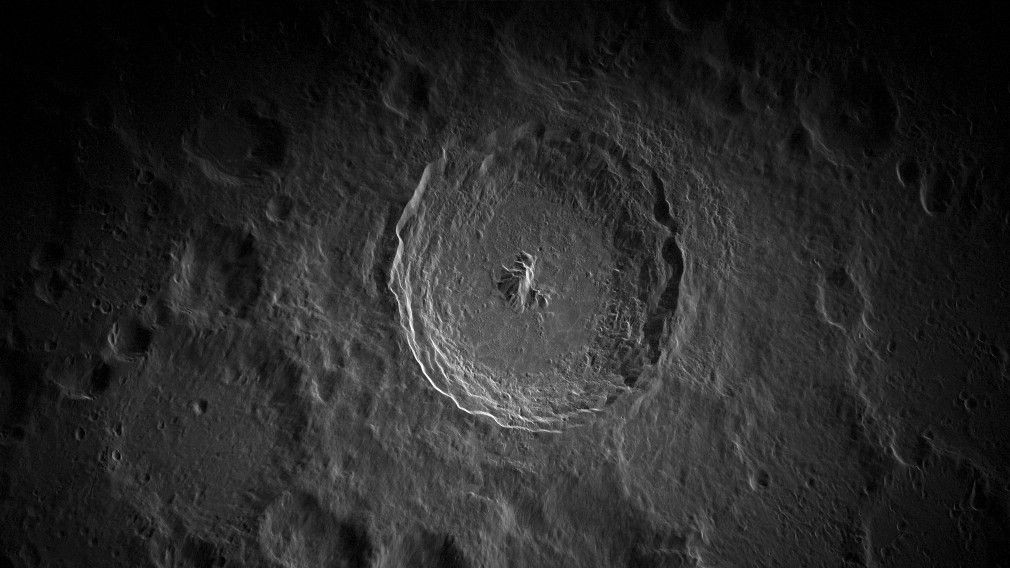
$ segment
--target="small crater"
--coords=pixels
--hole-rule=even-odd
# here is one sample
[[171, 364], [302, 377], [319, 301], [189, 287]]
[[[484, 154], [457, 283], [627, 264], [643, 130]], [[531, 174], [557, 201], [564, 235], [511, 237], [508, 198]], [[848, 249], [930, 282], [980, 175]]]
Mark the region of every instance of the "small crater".
[[48, 382], [58, 388], [61, 395], [73, 399], [85, 399], [102, 394], [109, 388], [113, 374], [111, 368], [101, 359], [96, 354], [88, 352], [75, 352], [52, 357], [45, 371], [45, 377]]
[[850, 158], [875, 157], [890, 145], [895, 132], [898, 108], [884, 78], [879, 72], [854, 64], [843, 74], [818, 86], [812, 95], [809, 105], [814, 114], [814, 121], [819, 141], [829, 152], [841, 154]]
[[191, 239], [179, 256], [172, 285], [176, 307], [194, 317], [208, 320], [220, 314], [241, 318], [246, 317], [260, 297], [264, 275], [256, 239], [248, 232], [213, 224]]
[[281, 123], [260, 113], [253, 104], [247, 103], [239, 107], [238, 116], [247, 123], [255, 136], [255, 143], [249, 148], [249, 156], [263, 166], [270, 169], [280, 168], [284, 163], [287, 157], [288, 139], [286, 130]]
[[917, 159], [911, 156], [907, 156], [898, 161], [896, 168], [896, 172], [898, 180], [904, 187], [915, 187], [919, 185], [922, 174], [921, 168]]
[[71, 285], [59, 270], [55, 269], [42, 274], [36, 278], [34, 285], [35, 297], [44, 303], [52, 305], [58, 304], [66, 295], [71, 288]]
[[154, 334], [153, 330], [135, 318], [129, 317], [121, 320], [113, 325], [108, 337], [108, 342], [118, 355], [129, 358], [140, 357], [147, 353], [153, 340]]
[[677, 535], [660, 533], [649, 536], [647, 531], [645, 534], [637, 537], [635, 545], [627, 552], [627, 568], [687, 568], [696, 566], [695, 562], [691, 561], [687, 551], [686, 540], [682, 537]]
[[347, 351], [348, 357], [346, 370], [358, 379], [368, 382], [377, 382], [385, 376], [388, 363], [386, 359], [376, 346], [354, 339], [349, 345]]
[[[622, 361], [619, 371], [623, 384], [630, 388], [636, 387], [641, 377], [644, 367], [643, 362], [637, 359], [626, 359]], [[650, 353], [648, 357], [650, 363], [655, 363], [658, 358], [659, 349], [658, 340], [663, 330], [661, 326], [650, 335], [650, 326], [655, 320], [650, 320], [645, 326], [647, 336], [647, 340], [651, 349]], [[659, 319], [659, 325], [663, 326], [663, 321]]]
[[961, 200], [964, 205], [965, 214], [965, 219], [970, 221], [978, 218], [979, 214], [982, 213], [989, 201], [989, 189], [985, 181], [985, 177], [983, 168], [972, 168], [967, 172], [967, 177], [962, 185], [964, 194]]
[[113, 376], [113, 370], [111, 366], [102, 361], [97, 363], [92, 370], [89, 377], [89, 381], [90, 391], [95, 394], [100, 395], [106, 392], [109, 388], [111, 384]]
[[228, 560], [219, 550], [217, 546], [207, 541], [190, 535], [186, 537], [182, 547], [181, 556], [194, 568], [223, 568], [228, 565]]
[[315, 498], [309, 495], [286, 493], [273, 502], [263, 514], [259, 529], [259, 542], [263, 551], [271, 560], [285, 566], [338, 566], [342, 568], [365, 568], [370, 565], [375, 554], [374, 546], [364, 525], [345, 519], [339, 519], [323, 508]]
[[206, 399], [201, 399], [194, 401], [191, 405], [192, 410], [197, 416], [201, 416], [207, 413], [209, 404]]
[[370, 538], [364, 526], [349, 521], [339, 522], [337, 533], [338, 539], [335, 559], [336, 565], [351, 568], [365, 568], [369, 566], [374, 553], [374, 548]]
[[990, 504], [987, 494], [989, 492], [988, 485], [988, 480], [977, 480], [973, 485], [967, 500], [969, 507], [976, 511], [983, 511], [987, 510]]
[[613, 240], [615, 247], [629, 256], [634, 257], [640, 255], [645, 247], [646, 239], [643, 231], [629, 222], [622, 222], [615, 232]]
[[740, 116], [748, 110], [743, 98], [743, 86], [738, 78], [734, 77], [724, 82], [720, 83], [716, 90], [714, 101], [723, 117], [732, 118]]
[[836, 267], [823, 276], [819, 286], [818, 307], [822, 317], [827, 323], [849, 332], [861, 317], [864, 306], [864, 302], [859, 290], [844, 267]]
[[100, 130], [110, 129], [114, 126], [116, 113], [110, 100], [106, 97], [98, 97], [100, 98], [89, 100], [85, 103], [82, 115], [84, 122], [93, 129]]
[[383, 101], [389, 109], [404, 117], [424, 113], [428, 110], [431, 103], [432, 89], [432, 80], [426, 71], [418, 65], [410, 64], [400, 64], [395, 67], [391, 78], [384, 89], [383, 96]]
[[945, 213], [949, 208], [953, 199], [955, 182], [953, 174], [947, 168], [941, 168], [922, 181], [920, 185], [920, 203], [926, 214], [933, 216]]
[[146, 168], [140, 167], [136, 169], [135, 183], [139, 185], [144, 186], [150, 185], [154, 182], [156, 178], [155, 173]]
[[275, 195], [268, 200], [266, 208], [266, 215], [268, 220], [275, 223], [280, 223], [285, 221], [290, 217], [294, 207], [294, 201], [291, 197], [284, 195]]
[[792, 129], [787, 137], [780, 144], [781, 151], [786, 155], [797, 160], [805, 160], [810, 157], [811, 139], [809, 131], [802, 125], [798, 125]]
[[42, 568], [48, 564], [46, 560], [39, 551], [37, 546], [26, 539], [21, 544], [16, 556], [20, 562], [16, 565], [26, 568]]
[[37, 271], [56, 268], [60, 266], [66, 259], [66, 250], [61, 244], [49, 241], [43, 243], [36, 248], [32, 255], [30, 263], [31, 268]]
[[455, 542], [452, 536], [439, 534], [424, 530], [416, 532], [404, 541], [402, 555], [404, 566], [432, 568], [467, 568], [471, 565], [466, 559]]
[[184, 148], [210, 181], [227, 185], [239, 185], [242, 178], [256, 177], [282, 167], [286, 161], [288, 149], [288, 133], [283, 124], [263, 114], [259, 106], [251, 101], [243, 101], [211, 116], [204, 117], [197, 126], [193, 134], [186, 142]]
[[224, 277], [224, 286], [225, 298], [236, 314], [243, 318], [248, 307], [259, 297], [262, 285], [263, 273], [255, 240], [250, 234], [246, 234], [241, 239], [229, 244], [227, 250], [229, 254], [222, 259], [219, 269]]

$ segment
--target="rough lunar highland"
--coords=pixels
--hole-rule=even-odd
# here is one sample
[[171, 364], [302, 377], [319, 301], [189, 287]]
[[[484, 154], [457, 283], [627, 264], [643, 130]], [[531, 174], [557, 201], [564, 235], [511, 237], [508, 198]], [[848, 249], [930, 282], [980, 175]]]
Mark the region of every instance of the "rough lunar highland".
[[1007, 142], [1009, 80], [996, 8], [905, 12], [878, 7], [662, 2], [635, 5], [556, 3], [280, 4], [267, 10], [214, 1], [201, 6], [87, 6], [44, 12], [6, 26], [1, 63], [12, 85], [5, 110], [0, 362], [0, 567], [554, 568], [1010, 566], [1010, 449]]

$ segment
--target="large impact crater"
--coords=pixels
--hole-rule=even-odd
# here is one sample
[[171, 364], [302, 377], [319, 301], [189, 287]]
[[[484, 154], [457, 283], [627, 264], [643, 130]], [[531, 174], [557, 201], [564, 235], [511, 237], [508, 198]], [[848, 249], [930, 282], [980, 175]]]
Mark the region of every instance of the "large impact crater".
[[675, 222], [657, 173], [633, 162], [619, 146], [598, 135], [575, 131], [547, 130], [533, 123], [491, 134], [482, 148], [446, 149], [441, 159], [429, 164], [396, 227], [398, 246], [391, 270], [390, 287], [398, 302], [400, 321], [411, 350], [429, 383], [466, 412], [488, 416], [504, 427], [554, 432], [602, 409], [637, 386], [657, 366], [677, 301], [683, 259], [674, 237]]

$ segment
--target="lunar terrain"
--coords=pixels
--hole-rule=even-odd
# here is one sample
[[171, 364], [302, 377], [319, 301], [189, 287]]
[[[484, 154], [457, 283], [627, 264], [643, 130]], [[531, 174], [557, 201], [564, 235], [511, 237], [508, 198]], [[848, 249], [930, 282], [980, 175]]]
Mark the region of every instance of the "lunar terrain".
[[19, 6], [2, 23], [4, 75], [0, 335], [0, 568], [547, 568], [1010, 567], [1010, 205], [1008, 155], [1010, 68], [1002, 39], [1008, 21], [996, 3], [903, 9], [856, 3], [742, 3], [670, 1], [638, 3], [468, 2], [87, 3]]

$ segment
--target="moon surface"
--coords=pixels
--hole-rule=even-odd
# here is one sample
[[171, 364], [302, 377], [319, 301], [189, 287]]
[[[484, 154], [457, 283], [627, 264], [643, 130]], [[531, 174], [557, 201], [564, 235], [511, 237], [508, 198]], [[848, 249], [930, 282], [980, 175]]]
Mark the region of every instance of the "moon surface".
[[214, 0], [202, 3], [88, 3], [74, 7], [36, 6], [5, 23], [0, 251], [0, 568], [441, 568], [1010, 567], [1010, 352], [1008, 138], [1010, 94], [1003, 15], [993, 6], [897, 6], [669, 1], [638, 3], [283, 3], [255, 7]]

